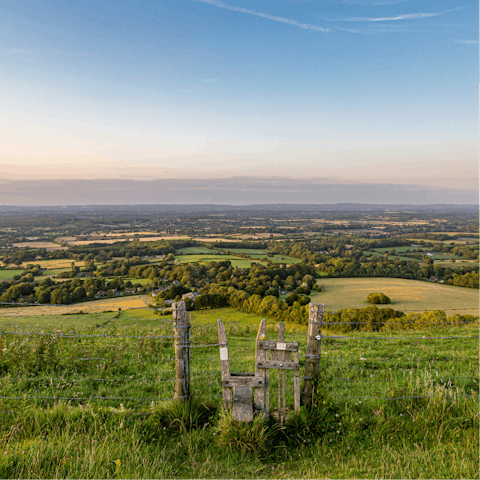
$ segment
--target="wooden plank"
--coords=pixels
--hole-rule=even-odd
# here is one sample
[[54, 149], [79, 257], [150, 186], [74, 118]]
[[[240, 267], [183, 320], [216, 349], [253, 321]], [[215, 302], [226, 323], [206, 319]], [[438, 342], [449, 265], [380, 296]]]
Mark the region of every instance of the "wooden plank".
[[299, 363], [291, 361], [289, 362], [285, 361], [281, 362], [277, 360], [273, 361], [274, 360], [266, 360], [264, 361], [260, 361], [256, 363], [256, 367], [263, 369], [267, 369], [290, 370], [299, 370]]
[[[281, 425], [283, 425], [285, 421], [286, 411], [286, 374], [285, 370], [278, 371], [278, 387], [279, 409], [279, 416]], [[277, 357], [278, 361], [282, 363], [287, 360], [285, 349], [286, 345], [284, 336], [285, 326], [283, 322], [280, 322], [277, 327], [278, 328]]]
[[309, 303], [309, 318], [306, 350], [305, 373], [305, 377], [301, 395], [301, 403], [304, 405], [313, 405], [314, 383], [319, 374], [319, 366], [322, 334], [320, 328], [323, 324], [324, 310], [325, 305], [320, 303]]
[[222, 379], [222, 385], [225, 387], [243, 386], [254, 387], [263, 387], [265, 383], [264, 377], [231, 377], [233, 376]]
[[263, 369], [257, 366], [257, 362], [261, 362], [267, 360], [267, 351], [259, 348], [258, 344], [266, 339], [266, 320], [262, 319], [260, 323], [256, 339], [255, 350], [255, 377], [263, 378], [264, 381], [263, 388], [255, 388], [254, 393], [254, 402], [256, 411], [264, 414], [268, 419], [269, 411], [269, 395], [268, 397], [269, 382], [268, 369]]
[[[280, 348], [278, 348], [278, 342], [272, 341], [262, 341], [264, 342], [259, 342], [259, 348], [261, 348], [269, 350], [277, 350], [290, 351], [294, 352], [299, 347], [293, 342], [283, 342], [280, 346]], [[285, 346], [285, 348], [281, 347]]]
[[174, 398], [183, 403], [188, 399], [190, 387], [190, 324], [187, 317], [185, 301], [172, 303], [173, 328], [174, 336], [175, 363], [176, 379], [175, 385]]
[[249, 422], [253, 422], [253, 406], [252, 391], [251, 387], [245, 386], [235, 386], [233, 389], [233, 409], [232, 413], [234, 418], [239, 421]]
[[[300, 376], [299, 370], [295, 370], [297, 371], [294, 371], [294, 407], [296, 412], [298, 412], [300, 408], [300, 380], [299, 376]], [[297, 348], [297, 351], [293, 354], [294, 356], [294, 362], [299, 363], [299, 352]], [[298, 345], [298, 340], [297, 342], [297, 347]]]
[[[221, 372], [222, 380], [230, 377], [230, 367], [228, 347], [228, 341], [224, 326], [224, 325], [221, 319], [217, 319], [217, 325], [218, 335], [220, 347], [220, 358]], [[223, 387], [223, 396], [224, 404], [225, 408], [232, 408], [232, 392], [231, 388], [227, 387]]]

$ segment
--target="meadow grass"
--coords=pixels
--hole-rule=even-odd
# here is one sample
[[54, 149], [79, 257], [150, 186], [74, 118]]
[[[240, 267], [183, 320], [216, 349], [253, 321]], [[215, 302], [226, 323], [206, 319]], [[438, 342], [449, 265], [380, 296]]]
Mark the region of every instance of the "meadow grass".
[[264, 249], [260, 249], [236, 248], [219, 248], [216, 250], [225, 251], [223, 252], [229, 251], [237, 254], [256, 255], [261, 255], [265, 256], [269, 253], [268, 250]]
[[188, 247], [182, 248], [176, 251], [176, 255], [196, 255], [205, 254], [209, 255], [213, 253], [215, 253], [210, 249], [206, 247], [194, 246], [196, 247]]
[[45, 304], [30, 306], [26, 306], [19, 304], [18, 306], [0, 309], [0, 319], [4, 317], [26, 316], [33, 316], [64, 315], [76, 313], [100, 313], [106, 311], [115, 311], [119, 309], [145, 308], [149, 304], [154, 303], [153, 298], [149, 295], [143, 294], [138, 295], [110, 297], [67, 305], [59, 305]]
[[328, 310], [338, 310], [342, 308], [361, 308], [369, 305], [366, 300], [368, 294], [374, 292], [382, 292], [390, 298], [392, 303], [386, 306], [402, 311], [444, 310], [449, 316], [455, 313], [479, 315], [479, 293], [478, 289], [472, 289], [413, 280], [390, 278], [325, 278], [317, 280], [317, 284], [321, 286], [322, 292], [310, 295], [312, 302], [324, 302]]
[[15, 275], [19, 275], [25, 270], [21, 269], [22, 270], [16, 269], [6, 270], [0, 269], [0, 281], [6, 279], [10, 279], [14, 277]]
[[[246, 268], [250, 268], [253, 260], [240, 258], [230, 255], [219, 255], [211, 254], [209, 255], [175, 255], [175, 259], [182, 263], [193, 263], [197, 262], [205, 264], [211, 262], [231, 261], [233, 267]], [[254, 260], [258, 263], [264, 263], [259, 260]]]
[[[354, 333], [346, 339], [326, 339], [322, 342], [321, 373], [313, 410], [292, 414], [284, 427], [257, 419], [253, 425], [239, 424], [222, 411], [218, 347], [192, 349], [192, 392], [195, 400], [184, 406], [157, 399], [173, 397], [172, 339], [105, 338], [60, 338], [1, 336], [0, 381], [2, 396], [133, 397], [143, 400], [0, 400], [0, 412], [0, 427], [0, 478], [411, 478], [478, 478], [478, 399], [458, 396], [478, 394], [478, 325], [456, 327], [434, 327], [414, 332]], [[192, 343], [217, 344], [216, 318], [223, 318], [227, 332], [233, 371], [253, 371], [255, 339], [260, 317], [228, 309], [192, 311]], [[97, 327], [89, 322], [62, 325], [60, 329], [81, 334], [132, 335], [171, 335], [170, 319], [149, 310], [123, 311], [96, 319]], [[305, 352], [306, 326], [286, 325], [286, 341], [299, 340], [302, 356]], [[38, 317], [36, 331], [53, 332], [60, 326], [47, 317]], [[271, 372], [271, 408], [275, 410], [276, 374]], [[427, 340], [433, 336], [477, 336], [471, 339]], [[267, 339], [276, 339], [275, 322], [268, 321]], [[290, 413], [293, 402], [291, 382], [286, 394]], [[415, 397], [401, 400], [384, 400], [384, 398]]]
[[[416, 259], [416, 258], [398, 255], [388, 254], [388, 259], [393, 260], [397, 260], [409, 262], [414, 261], [418, 263], [423, 263], [423, 260]], [[385, 253], [374, 250], [370, 251], [365, 251], [363, 252], [366, 257], [383, 257]], [[387, 251], [389, 251], [388, 248]]]

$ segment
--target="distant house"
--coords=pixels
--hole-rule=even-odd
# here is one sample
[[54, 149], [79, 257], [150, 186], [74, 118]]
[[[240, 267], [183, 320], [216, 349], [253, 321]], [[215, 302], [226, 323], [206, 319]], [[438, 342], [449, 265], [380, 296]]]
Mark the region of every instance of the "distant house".
[[189, 298], [193, 301], [191, 302], [195, 302], [196, 297], [200, 295], [199, 293], [195, 292], [190, 292], [182, 295], [182, 299], [186, 299]]
[[95, 294], [95, 298], [99, 298], [103, 297], [107, 295], [107, 292], [103, 291], [98, 291], [96, 295]]
[[133, 294], [137, 291], [136, 290], [135, 288], [125, 288], [125, 294]]
[[152, 290], [152, 296], [154, 297], [158, 295], [160, 293], [166, 290], [168, 288], [164, 287], [162, 287]]

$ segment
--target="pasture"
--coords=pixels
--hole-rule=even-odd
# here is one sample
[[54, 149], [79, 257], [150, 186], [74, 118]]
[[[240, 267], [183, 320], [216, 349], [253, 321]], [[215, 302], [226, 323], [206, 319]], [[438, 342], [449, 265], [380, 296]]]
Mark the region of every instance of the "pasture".
[[456, 313], [465, 314], [479, 315], [479, 293], [478, 289], [472, 289], [412, 280], [392, 278], [324, 278], [316, 281], [323, 288], [321, 292], [310, 295], [312, 302], [324, 302], [328, 310], [338, 310], [342, 308], [361, 308], [369, 305], [366, 301], [367, 293], [382, 292], [390, 298], [392, 303], [388, 306], [396, 310], [405, 311], [444, 310], [449, 316]]
[[28, 242], [23, 242], [13, 243], [12, 245], [13, 247], [24, 248], [44, 248], [48, 251], [53, 250], [67, 250], [68, 248], [69, 247], [64, 247], [58, 244], [53, 242], [37, 241], [32, 241]]
[[44, 268], [50, 270], [64, 269], [71, 268], [72, 263], [75, 263], [75, 266], [84, 267], [85, 262], [81, 260], [65, 259], [54, 259], [52, 260], [37, 260], [23, 263], [22, 266], [26, 267], [27, 264], [32, 264], [36, 266], [37, 264], [40, 268]]
[[14, 277], [15, 275], [19, 275], [25, 270], [21, 269], [7, 269], [9, 270], [0, 269], [0, 281], [6, 279], [10, 279]]
[[[90, 315], [68, 316], [63, 324], [47, 317], [39, 317], [33, 331], [58, 334], [53, 337], [0, 335], [4, 346], [0, 357], [2, 396], [0, 403], [0, 478], [413, 478], [476, 478], [478, 474], [478, 399], [470, 395], [478, 394], [478, 326], [435, 328], [417, 332], [351, 334], [344, 338], [325, 338], [322, 343], [321, 378], [315, 409], [295, 417], [282, 429], [272, 424], [242, 427], [222, 420], [218, 346], [192, 349], [192, 392], [198, 402], [184, 410], [160, 399], [172, 398], [174, 373], [171, 327], [167, 318], [144, 310], [95, 314], [95, 323], [86, 320]], [[225, 309], [192, 312], [192, 343], [213, 344], [217, 342], [216, 318], [223, 318], [229, 341], [233, 371], [253, 371], [255, 334], [261, 317]], [[299, 339], [302, 356], [305, 352], [306, 327], [286, 325], [285, 340]], [[277, 381], [271, 372], [271, 409], [275, 409]], [[81, 335], [107, 335], [103, 337], [58, 337], [59, 329]], [[275, 323], [269, 320], [267, 338], [275, 340]], [[427, 339], [434, 336], [477, 337], [465, 339]], [[9, 329], [26, 329], [26, 325], [9, 325]], [[288, 407], [292, 403], [291, 388], [287, 390]]]
[[[217, 255], [213, 254], [207, 255], [199, 254], [201, 255], [175, 255], [175, 259], [182, 263], [193, 263], [197, 262], [205, 264], [211, 262], [219, 262], [228, 260], [231, 261], [233, 267], [246, 268], [250, 268], [253, 260], [240, 258], [230, 255]], [[254, 260], [258, 263], [262, 263], [260, 260]]]
[[0, 319], [4, 317], [27, 316], [58, 315], [67, 315], [81, 312], [88, 313], [100, 313], [106, 311], [114, 311], [120, 309], [143, 308], [154, 301], [150, 295], [135, 295], [133, 296], [104, 298], [102, 299], [68, 305], [52, 305], [48, 304], [35, 306], [19, 306], [4, 308], [0, 308]]
[[[387, 254], [388, 259], [391, 260], [397, 260], [409, 262], [415, 261], [413, 262], [423, 263], [423, 261], [412, 257], [404, 256], [406, 255]], [[376, 257], [383, 257], [385, 253], [386, 252], [379, 252], [375, 250], [371, 250], [373, 251], [365, 251], [363, 252], [364, 256], [369, 257], [371, 256]]]

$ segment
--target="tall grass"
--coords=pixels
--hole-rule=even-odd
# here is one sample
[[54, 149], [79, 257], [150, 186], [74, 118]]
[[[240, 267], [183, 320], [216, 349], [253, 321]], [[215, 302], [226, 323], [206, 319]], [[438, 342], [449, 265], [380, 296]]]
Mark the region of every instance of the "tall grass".
[[[252, 425], [237, 422], [221, 406], [221, 387], [217, 347], [192, 349], [192, 400], [185, 403], [150, 400], [173, 397], [173, 382], [160, 382], [174, 378], [173, 364], [164, 360], [173, 357], [172, 339], [98, 338], [74, 338], [4, 335], [0, 336], [0, 396], [22, 397], [37, 396], [124, 396], [145, 399], [141, 402], [126, 400], [0, 400], [0, 412], [0, 478], [9, 478], [438, 478], [478, 478], [478, 339], [428, 340], [432, 336], [466, 336], [479, 334], [476, 325], [455, 326], [437, 326], [414, 332], [351, 332], [348, 339], [325, 339], [322, 343], [321, 373], [313, 409], [292, 413], [293, 389], [287, 388], [288, 420], [284, 426], [276, 425], [273, 399], [271, 404], [272, 414], [268, 422], [258, 416]], [[233, 371], [253, 371], [256, 319], [242, 321], [238, 317], [236, 322], [226, 321]], [[153, 318], [133, 325], [130, 314], [122, 321], [122, 315], [97, 327], [74, 327], [75, 334], [103, 333], [113, 335], [168, 335], [172, 327]], [[214, 321], [222, 312], [193, 312], [193, 343], [209, 344], [218, 342]], [[305, 344], [305, 329], [287, 325], [286, 340], [299, 339], [303, 355]], [[271, 398], [276, 399], [276, 376], [271, 373]], [[274, 325], [269, 325], [267, 338], [275, 339]], [[56, 333], [39, 323], [38, 332]], [[104, 358], [100, 361], [81, 361], [86, 356]]]

